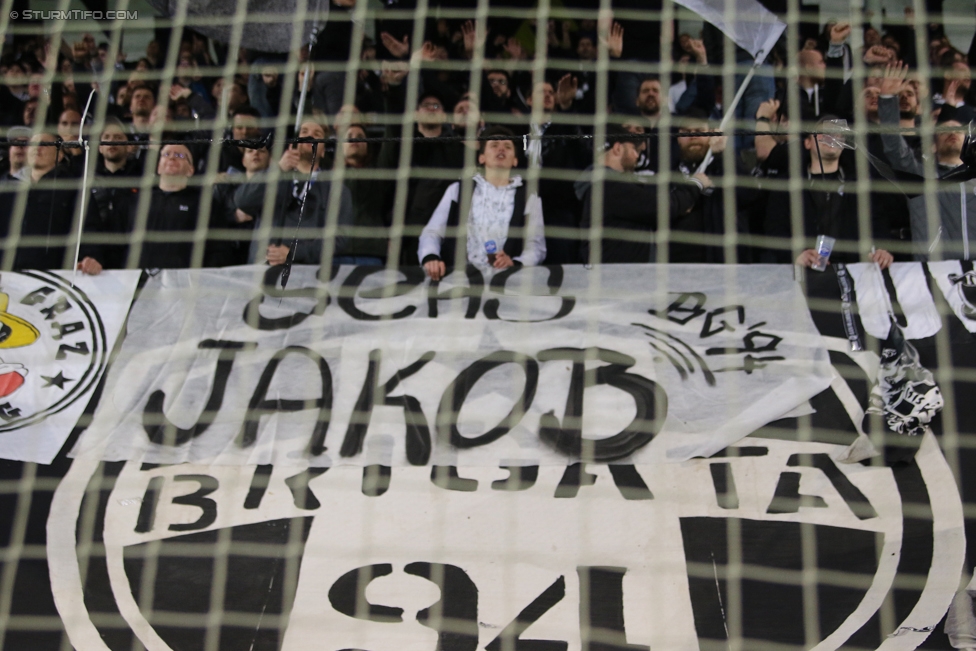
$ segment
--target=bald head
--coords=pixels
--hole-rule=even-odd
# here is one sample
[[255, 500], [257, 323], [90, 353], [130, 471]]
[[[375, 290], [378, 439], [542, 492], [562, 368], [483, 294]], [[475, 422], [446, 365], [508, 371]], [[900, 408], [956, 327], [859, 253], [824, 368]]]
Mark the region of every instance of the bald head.
[[823, 54], [818, 50], [809, 50], [805, 49], [800, 52], [798, 56], [798, 62], [800, 70], [800, 76], [809, 78], [813, 83], [821, 83], [824, 79], [824, 73], [826, 66]]

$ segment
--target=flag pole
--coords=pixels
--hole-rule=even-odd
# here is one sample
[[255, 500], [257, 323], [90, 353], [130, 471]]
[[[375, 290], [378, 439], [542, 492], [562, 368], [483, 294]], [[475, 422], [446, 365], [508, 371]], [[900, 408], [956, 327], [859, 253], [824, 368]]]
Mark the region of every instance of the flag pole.
[[[298, 222], [296, 226], [295, 236], [292, 246], [287, 255], [280, 278], [282, 290], [286, 288], [292, 268], [292, 264], [296, 256], [299, 239], [299, 235], [307, 197], [312, 187], [312, 182], [316, 172], [316, 161], [319, 144], [314, 142], [312, 152], [312, 164], [301, 201]], [[316, 7], [316, 12], [310, 37], [307, 60], [297, 110], [294, 137], [299, 137], [302, 122], [312, 66], [313, 50], [317, 43], [319, 28], [319, 16], [321, 9], [321, 0], [317, 0]]]
[[88, 191], [87, 191], [89, 156], [90, 150], [89, 141], [85, 141], [82, 136], [86, 118], [88, 114], [93, 97], [96, 93], [96, 89], [92, 88], [87, 100], [79, 128], [79, 140], [82, 141], [84, 149], [84, 165], [82, 179], [81, 194], [79, 202], [79, 211], [77, 235], [74, 259], [74, 263], [72, 269], [72, 285], [75, 285], [80, 256], [81, 244], [86, 213], [86, 205], [88, 197]]
[[[765, 59], [765, 56], [760, 57], [757, 55], [756, 61], [750, 69], [736, 93], [720, 124], [718, 130], [724, 132], [727, 125], [732, 119], [736, 109], [742, 98], [757, 69]], [[704, 159], [696, 171], [696, 174], [703, 173], [714, 159], [711, 147], [710, 146]], [[761, 51], [757, 54], [763, 54]]]

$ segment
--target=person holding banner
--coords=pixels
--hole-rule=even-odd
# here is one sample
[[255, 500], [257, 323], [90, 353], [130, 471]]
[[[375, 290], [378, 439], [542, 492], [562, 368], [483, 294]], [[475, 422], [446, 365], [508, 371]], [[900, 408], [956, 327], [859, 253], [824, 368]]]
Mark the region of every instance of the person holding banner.
[[[146, 236], [139, 250], [138, 268], [187, 268], [191, 266], [194, 246], [192, 239], [200, 212], [201, 191], [199, 186], [190, 185], [189, 180], [194, 174], [194, 160], [190, 147], [180, 144], [167, 144], [160, 151], [157, 169], [158, 176], [156, 185], [153, 189], [145, 224]], [[160, 241], [151, 234], [162, 232], [184, 235], [182, 241]], [[130, 225], [138, 224], [138, 202], [131, 202]]]
[[[88, 198], [84, 231], [89, 237], [83, 237], [79, 269], [88, 273], [96, 273], [101, 269], [126, 269], [128, 257], [128, 241], [133, 225], [131, 220], [139, 200], [139, 187], [145, 159], [129, 158], [129, 136], [119, 118], [107, 117], [101, 133], [95, 135], [99, 145], [94, 177], [99, 181], [91, 188]], [[116, 243], [105, 241], [95, 242], [91, 240], [116, 237]]]
[[[535, 194], [528, 195], [521, 177], [511, 173], [518, 162], [514, 133], [509, 128], [497, 126], [485, 130], [479, 151], [478, 162], [484, 166], [484, 174], [475, 174], [471, 205], [466, 220], [467, 241], [465, 246], [467, 262], [487, 274], [518, 265], [540, 265], [546, 258], [546, 247], [541, 199]], [[430, 280], [439, 281], [447, 272], [447, 267], [455, 265], [456, 232], [460, 224], [460, 182], [455, 182], [448, 187], [419, 239], [418, 256]]]
[[[20, 243], [15, 250], [5, 249], [4, 254], [14, 256], [12, 269], [61, 269], [70, 267], [70, 261], [65, 258], [67, 241], [71, 231], [71, 221], [75, 210], [77, 191], [57, 182], [70, 177], [70, 171], [64, 162], [60, 136], [51, 133], [35, 132], [30, 138], [27, 150], [27, 167], [21, 183], [28, 184], [26, 203], [18, 233], [21, 238], [33, 238], [36, 243], [27, 245]], [[14, 210], [21, 186], [10, 184], [0, 196], [0, 236], [4, 239], [10, 236], [15, 225]]]

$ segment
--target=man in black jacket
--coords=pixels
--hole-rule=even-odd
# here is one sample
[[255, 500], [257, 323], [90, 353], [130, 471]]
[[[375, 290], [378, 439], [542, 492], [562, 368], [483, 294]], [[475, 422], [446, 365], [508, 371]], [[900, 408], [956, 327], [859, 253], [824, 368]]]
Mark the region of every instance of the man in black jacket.
[[[265, 261], [272, 265], [280, 265], [290, 260], [297, 264], [322, 264], [330, 201], [333, 183], [319, 178], [325, 147], [323, 143], [305, 143], [290, 146], [283, 154], [278, 163], [283, 179], [277, 184], [274, 202], [273, 223], [270, 243], [266, 246], [256, 238], [252, 240], [250, 261], [256, 263]], [[235, 194], [237, 205], [242, 211], [254, 217], [256, 232], [260, 230], [260, 217], [263, 212], [266, 183], [263, 178], [243, 185]], [[340, 185], [336, 226], [348, 227], [354, 224], [353, 206], [349, 189]], [[300, 128], [299, 137], [320, 140], [326, 137], [326, 127], [314, 118], [306, 118]], [[347, 237], [337, 235], [334, 240], [334, 255], [343, 255], [347, 245]]]
[[129, 159], [129, 138], [123, 125], [117, 118], [107, 118], [101, 134], [97, 134], [98, 141], [111, 143], [98, 146], [98, 157], [95, 170], [95, 175], [89, 195], [83, 240], [81, 268], [89, 273], [97, 273], [101, 268], [121, 269], [126, 267], [128, 250], [127, 239], [131, 231], [130, 218], [138, 204], [140, 179], [143, 169], [143, 159]]
[[[583, 198], [581, 259], [590, 263], [645, 263], [658, 261], [658, 247], [654, 237], [659, 225], [657, 184], [639, 182], [641, 177], [633, 174], [639, 155], [634, 136], [619, 125], [608, 125], [604, 160], [606, 179], [603, 184], [602, 228], [597, 237], [599, 249], [591, 249], [591, 225], [599, 224], [600, 213], [593, 215], [591, 182], [577, 182], [577, 195]], [[693, 209], [703, 190], [712, 187], [711, 179], [702, 174], [694, 174], [686, 183], [672, 184], [668, 189], [669, 222], [673, 222]]]
[[[448, 178], [435, 178], [434, 171], [455, 174], [458, 180], [464, 164], [465, 145], [459, 141], [443, 141], [435, 138], [444, 135], [451, 135], [443, 100], [436, 94], [427, 91], [419, 95], [415, 113], [415, 124], [410, 134], [413, 138], [410, 168], [413, 172], [409, 181], [404, 219], [406, 231], [401, 244], [401, 265], [414, 266], [421, 263], [417, 258], [418, 237], [428, 222], [452, 180]], [[405, 112], [405, 83], [406, 71], [385, 70], [382, 77], [387, 84], [387, 113], [396, 114]], [[398, 141], [390, 153], [390, 161], [399, 161], [400, 145]], [[396, 207], [392, 223], [396, 224]]]
[[[673, 233], [669, 250], [669, 262], [701, 263], [736, 262], [751, 262], [747, 246], [738, 247], [736, 260], [726, 258], [726, 251], [718, 239], [727, 231], [725, 213], [727, 196], [721, 187], [712, 187], [703, 191], [691, 210], [674, 218], [672, 226]], [[714, 157], [704, 172], [720, 178], [724, 170], [724, 153], [727, 143], [727, 136], [705, 136], [700, 134], [714, 130], [718, 127], [710, 122], [707, 115], [701, 108], [693, 107], [682, 117], [677, 119], [679, 124], [676, 145], [672, 149], [674, 161], [671, 167], [687, 179], [694, 176], [710, 149]], [[748, 233], [748, 215], [745, 211], [756, 201], [758, 192], [747, 187], [740, 187], [732, 193], [735, 203], [733, 229], [736, 233]], [[713, 236], [710, 242], [705, 242], [703, 236]], [[745, 174], [745, 169], [738, 169], [736, 173]]]
[[529, 99], [529, 107], [533, 106], [535, 97], [541, 97], [543, 106], [542, 122], [529, 124], [529, 142], [527, 154], [529, 166], [541, 168], [538, 190], [545, 216], [546, 234], [547, 264], [574, 264], [578, 262], [578, 234], [581, 206], [573, 191], [572, 180], [555, 178], [570, 171], [581, 171], [592, 163], [592, 153], [585, 139], [556, 139], [551, 136], [582, 136], [582, 130], [578, 125], [559, 122], [560, 117], [565, 118], [566, 114], [557, 112], [556, 90], [550, 81], [543, 81], [536, 85], [535, 92]]
[[[829, 129], [829, 123], [835, 116], [826, 116], [818, 125], [819, 135], [808, 134], [804, 137], [801, 167], [803, 171], [802, 210], [800, 218], [804, 248], [795, 260], [792, 251], [792, 239], [793, 235], [790, 197], [787, 191], [771, 191], [767, 202], [764, 235], [781, 238], [781, 242], [767, 248], [763, 255], [763, 262], [794, 263], [803, 266], [812, 266], [818, 259], [815, 242], [818, 235], [831, 236], [836, 242], [830, 260], [844, 262], [858, 262], [865, 256], [886, 269], [894, 259], [886, 250], [871, 248], [871, 237], [884, 237], [888, 231], [888, 225], [881, 215], [872, 215], [871, 233], [860, 233], [857, 196], [854, 191], [855, 169], [852, 152], [843, 147], [842, 136], [823, 132]], [[782, 169], [774, 178], [783, 178], [788, 170]]]
[[[75, 210], [77, 191], [73, 188], [74, 181], [61, 159], [60, 139], [51, 133], [37, 133], [31, 137], [27, 154], [29, 173], [25, 180], [29, 185], [19, 228], [19, 242], [15, 251], [4, 248], [4, 257], [14, 254], [13, 269], [60, 269], [69, 268], [71, 263], [66, 257]], [[11, 183], [0, 197], [0, 237], [7, 243], [17, 224], [14, 214], [20, 189]], [[62, 189], [66, 179], [70, 189]]]
[[[189, 148], [184, 145], [171, 145], [162, 148], [157, 169], [159, 176], [158, 185], [153, 188], [145, 225], [145, 240], [141, 242], [138, 235], [141, 230], [137, 214], [133, 215], [130, 222], [136, 235], [133, 239], [133, 245], [139, 249], [138, 267], [147, 269], [160, 268], [187, 268], [192, 265], [194, 250], [193, 236], [196, 229], [200, 210], [200, 187], [187, 185], [194, 172], [194, 162]], [[162, 241], [154, 237], [155, 233], [180, 234], [178, 241]]]

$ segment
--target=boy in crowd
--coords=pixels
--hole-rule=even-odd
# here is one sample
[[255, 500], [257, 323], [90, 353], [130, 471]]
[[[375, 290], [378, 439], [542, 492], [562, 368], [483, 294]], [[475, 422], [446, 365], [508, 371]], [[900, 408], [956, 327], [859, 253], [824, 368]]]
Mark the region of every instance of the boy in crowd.
[[[541, 200], [536, 194], [528, 196], [521, 177], [512, 173], [518, 162], [513, 132], [505, 127], [491, 127], [484, 132], [478, 158], [479, 164], [484, 166], [484, 174], [475, 175], [470, 209], [466, 218], [467, 239], [464, 247], [467, 262], [487, 274], [517, 265], [540, 265], [546, 258], [546, 247]], [[418, 256], [428, 276], [438, 282], [447, 273], [447, 267], [455, 265], [456, 231], [460, 224], [460, 182], [455, 182], [449, 186], [420, 237]]]

